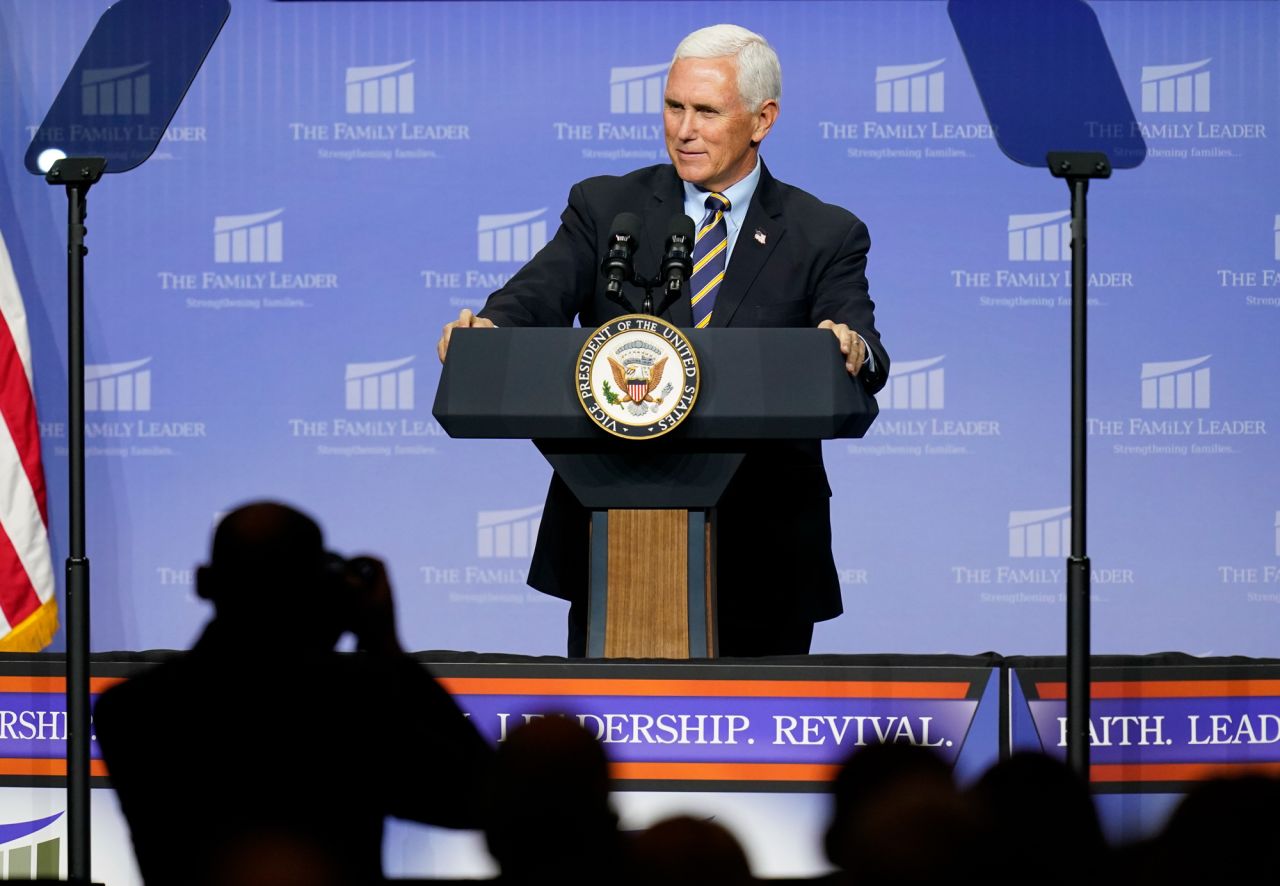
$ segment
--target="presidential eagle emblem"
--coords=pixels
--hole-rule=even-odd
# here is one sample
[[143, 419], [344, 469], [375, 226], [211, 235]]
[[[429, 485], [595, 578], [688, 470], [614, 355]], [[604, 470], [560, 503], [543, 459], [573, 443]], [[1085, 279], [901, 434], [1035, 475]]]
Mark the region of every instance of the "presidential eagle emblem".
[[633, 439], [657, 436], [672, 430], [687, 414], [696, 397], [699, 383], [697, 359], [683, 331], [656, 317], [645, 315], [630, 315], [618, 318], [590, 333], [577, 365], [577, 387], [580, 400], [588, 414], [601, 428], [617, 436]]
[[625, 389], [626, 393], [619, 398], [621, 403], [650, 403], [661, 404], [663, 397], [653, 395], [652, 391], [658, 387], [661, 381], [667, 357], [663, 357], [655, 362], [642, 356], [630, 358], [626, 364], [620, 363], [610, 355], [607, 359], [611, 367], [614, 380], [620, 390]]

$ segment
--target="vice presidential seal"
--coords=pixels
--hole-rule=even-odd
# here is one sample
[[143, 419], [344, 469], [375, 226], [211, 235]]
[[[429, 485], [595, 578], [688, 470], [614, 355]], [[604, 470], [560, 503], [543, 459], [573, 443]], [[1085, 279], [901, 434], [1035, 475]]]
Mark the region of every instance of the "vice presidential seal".
[[683, 332], [660, 318], [647, 315], [627, 315], [615, 319], [593, 331], [587, 339], [576, 365], [576, 385], [580, 401], [593, 422], [609, 433], [626, 439], [646, 439], [660, 436], [674, 429], [684, 420], [697, 398], [700, 380], [697, 358]]

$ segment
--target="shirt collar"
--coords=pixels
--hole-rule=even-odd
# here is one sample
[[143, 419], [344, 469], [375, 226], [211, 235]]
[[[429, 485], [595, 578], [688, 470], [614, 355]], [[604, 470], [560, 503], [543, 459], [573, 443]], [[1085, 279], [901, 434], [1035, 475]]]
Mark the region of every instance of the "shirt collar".
[[[730, 202], [730, 214], [740, 218], [744, 215], [760, 179], [762, 164], [761, 157], [757, 155], [755, 166], [745, 177], [722, 192]], [[699, 214], [709, 191], [686, 181], [682, 181], [686, 206], [693, 205], [700, 207]]]

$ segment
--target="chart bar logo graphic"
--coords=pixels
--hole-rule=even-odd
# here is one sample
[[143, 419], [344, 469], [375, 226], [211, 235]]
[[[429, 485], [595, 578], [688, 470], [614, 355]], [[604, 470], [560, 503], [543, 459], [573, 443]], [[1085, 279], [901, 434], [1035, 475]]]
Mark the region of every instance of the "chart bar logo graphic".
[[1206, 409], [1210, 407], [1210, 367], [1200, 365], [1209, 360], [1210, 354], [1201, 357], [1183, 361], [1142, 363], [1141, 372], [1141, 404], [1143, 409]]
[[476, 532], [477, 556], [482, 559], [530, 556], [537, 535], [543, 507], [539, 505], [513, 510], [479, 511], [477, 515]]
[[404, 70], [414, 63], [413, 59], [403, 62], [381, 66], [351, 67], [346, 68], [346, 113], [351, 114], [411, 114], [414, 110], [414, 72]]
[[278, 218], [284, 209], [271, 211], [257, 214], [215, 217], [214, 238], [215, 263], [278, 263], [283, 261], [283, 222]]
[[936, 113], [944, 111], [944, 71], [936, 70], [946, 59], [939, 59], [931, 62], [907, 65], [881, 66], [876, 67], [876, 111], [883, 113], [889, 112]]
[[668, 63], [635, 67], [613, 67], [610, 71], [610, 112], [614, 114], [651, 114], [662, 112], [664, 90]]
[[149, 364], [152, 358], [148, 357], [136, 361], [112, 364], [90, 364], [85, 366], [84, 403], [86, 412], [122, 412], [149, 411], [151, 407], [151, 370], [140, 368]]
[[1048, 509], [1010, 511], [1008, 524], [1009, 540], [1009, 558], [1050, 557], [1066, 557], [1070, 550], [1071, 525], [1070, 506]]
[[1212, 59], [1206, 58], [1196, 62], [1175, 65], [1143, 66], [1141, 78], [1141, 108], [1143, 112], [1206, 112], [1210, 110], [1210, 71], [1204, 69]]
[[1071, 227], [1069, 209], [1057, 212], [1034, 214], [1011, 214], [1008, 218], [1008, 260], [1013, 261], [1061, 261], [1070, 259]]
[[150, 114], [150, 74], [145, 70], [151, 62], [145, 62], [137, 65], [105, 69], [83, 69], [81, 75], [82, 113], [87, 116], [141, 116]]
[[345, 403], [347, 411], [387, 410], [408, 411], [414, 409], [414, 368], [404, 368], [416, 358], [412, 356], [389, 361], [370, 363], [347, 363], [345, 371]]
[[28, 821], [0, 823], [0, 863], [5, 880], [57, 880], [62, 878], [63, 857], [62, 852], [64, 824], [55, 825], [63, 815], [62, 811], [44, 818]]
[[880, 409], [917, 410], [939, 410], [944, 408], [944, 368], [936, 366], [943, 360], [945, 355], [930, 358], [892, 364], [886, 385], [876, 396]]
[[478, 262], [526, 262], [545, 245], [547, 237], [547, 225], [544, 208], [532, 211], [512, 214], [480, 215], [477, 224], [477, 240]]

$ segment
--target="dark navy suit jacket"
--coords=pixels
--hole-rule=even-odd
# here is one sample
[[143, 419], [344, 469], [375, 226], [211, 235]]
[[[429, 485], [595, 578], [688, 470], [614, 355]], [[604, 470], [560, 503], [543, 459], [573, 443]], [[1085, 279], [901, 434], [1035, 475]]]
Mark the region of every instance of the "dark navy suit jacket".
[[[870, 241], [866, 226], [853, 214], [774, 179], [764, 165], [715, 302], [710, 327], [811, 327], [828, 318], [858, 331], [874, 355], [874, 370], [865, 365], [857, 380], [873, 394], [884, 385], [890, 361], [876, 330], [865, 270]], [[818, 441], [764, 444], [750, 451], [717, 508], [717, 581], [721, 608], [740, 604], [771, 616], [807, 621], [830, 619], [842, 613], [838, 579], [832, 557], [828, 485]], [[637, 212], [642, 222], [634, 265], [647, 273], [659, 268], [669, 219], [684, 211], [683, 185], [672, 166], [666, 163], [619, 176], [600, 176], [574, 184], [556, 236], [500, 290], [491, 295], [480, 315], [501, 326], [568, 326], [577, 318], [589, 329], [627, 312], [606, 297], [605, 282], [599, 270], [613, 219], [621, 212]], [[557, 476], [551, 484], [528, 582], [538, 590], [572, 601], [586, 598], [589, 514]], [[662, 315], [677, 326], [693, 326], [687, 286], [685, 294]], [[623, 292], [638, 309], [644, 292], [628, 283]]]

